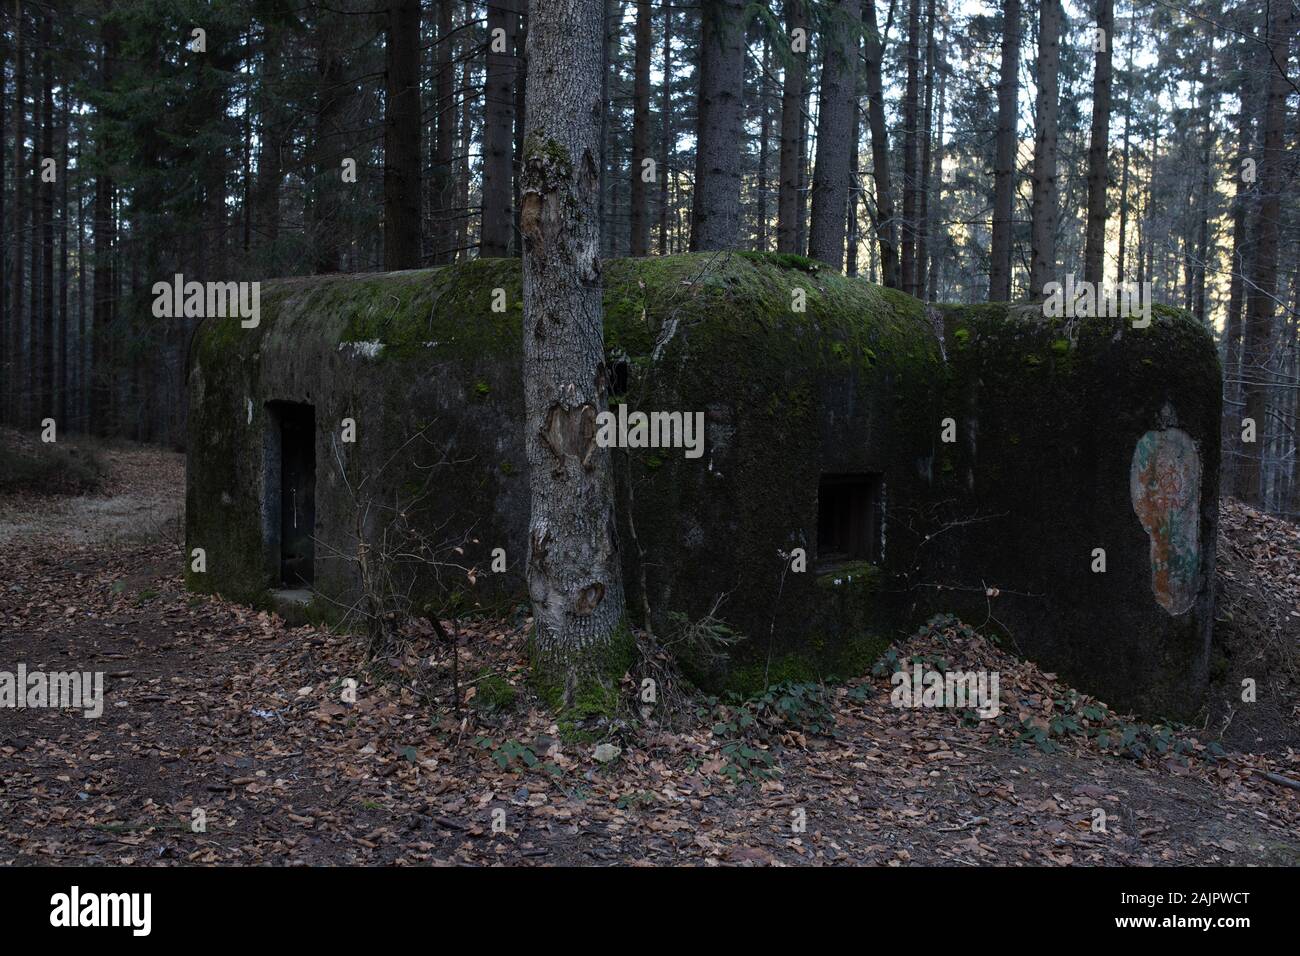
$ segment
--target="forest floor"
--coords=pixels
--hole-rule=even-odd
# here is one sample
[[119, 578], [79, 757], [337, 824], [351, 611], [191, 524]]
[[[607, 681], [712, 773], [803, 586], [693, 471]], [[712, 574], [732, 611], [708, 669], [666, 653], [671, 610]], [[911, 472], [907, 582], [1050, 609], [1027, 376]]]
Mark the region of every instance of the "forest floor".
[[[897, 651], [1000, 672], [1003, 717], [975, 721], [951, 710], [896, 710], [883, 674], [831, 688], [785, 687], [747, 705], [694, 698], [679, 709], [674, 727], [629, 718], [563, 731], [527, 687], [526, 622], [479, 622], [461, 633], [459, 707], [452, 699], [449, 647], [415, 639], [401, 657], [366, 663], [362, 640], [185, 591], [181, 578], [183, 458], [154, 448], [100, 448], [109, 474], [95, 495], [51, 498], [23, 492], [0, 499], [0, 669], [105, 671], [105, 713], [95, 721], [73, 711], [0, 709], [0, 864], [410, 864], [1047, 865], [1300, 864], [1300, 792], [1284, 783], [1300, 777], [1300, 714], [1293, 660], [1300, 629], [1300, 529], [1225, 502], [1221, 568], [1222, 616], [1233, 645], [1216, 650], [1219, 693], [1201, 728], [1158, 728], [1116, 715], [951, 620], [936, 621]], [[1260, 686], [1261, 705], [1235, 705], [1237, 673], [1282, 675]], [[356, 703], [342, 701], [343, 680], [357, 680]]]

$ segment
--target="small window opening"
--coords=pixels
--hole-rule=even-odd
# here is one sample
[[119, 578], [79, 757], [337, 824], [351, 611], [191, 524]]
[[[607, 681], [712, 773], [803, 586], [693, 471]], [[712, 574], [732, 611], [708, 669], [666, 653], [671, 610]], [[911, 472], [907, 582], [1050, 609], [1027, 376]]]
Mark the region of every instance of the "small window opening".
[[878, 561], [880, 553], [881, 501], [881, 475], [860, 474], [856, 475], [822, 475], [818, 488], [817, 561], [822, 566], [855, 561]]

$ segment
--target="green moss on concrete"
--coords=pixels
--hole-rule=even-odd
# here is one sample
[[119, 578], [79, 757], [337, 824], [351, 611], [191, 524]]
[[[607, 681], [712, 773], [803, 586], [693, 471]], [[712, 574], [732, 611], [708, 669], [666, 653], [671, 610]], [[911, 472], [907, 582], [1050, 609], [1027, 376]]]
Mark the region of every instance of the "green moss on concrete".
[[[657, 449], [615, 458], [618, 466], [632, 469], [638, 513], [637, 534], [647, 554], [673, 553], [673, 564], [647, 567], [657, 630], [664, 631], [670, 610], [698, 620], [721, 592], [730, 595], [720, 614], [741, 634], [778, 634], [779, 653], [803, 654], [791, 647], [792, 636], [808, 631], [808, 610], [841, 599], [819, 596], [811, 574], [788, 576], [782, 589], [776, 549], [788, 550], [815, 535], [816, 491], [819, 474], [895, 469], [906, 476], [929, 451], [936, 407], [932, 384], [942, 375], [937, 342], [921, 302], [821, 268], [811, 260], [762, 254], [615, 261], [605, 264], [607, 344], [630, 355], [629, 406], [706, 410], [737, 438], [730, 457], [717, 459], [715, 473]], [[825, 458], [820, 418], [828, 401], [843, 405], [845, 421], [871, 421], [875, 448], [847, 452], [839, 461]], [[752, 636], [731, 649], [733, 670], [767, 663], [768, 651]], [[683, 528], [672, 515], [697, 515], [713, 548], [682, 549]], [[849, 641], [870, 622], [826, 616], [828, 642]], [[746, 555], [746, 574], [735, 579], [715, 548]], [[904, 478], [890, 499], [904, 507], [918, 490]], [[697, 679], [716, 687], [727, 675], [695, 669]], [[640, 570], [632, 556], [624, 578], [636, 588]], [[744, 521], [730, 518], [743, 500]], [[795, 311], [796, 291], [802, 293], [804, 311]], [[631, 594], [628, 606], [639, 612], [642, 603]]]
[[752, 661], [730, 669], [721, 683], [713, 681], [711, 685], [747, 698], [785, 682], [799, 683], [810, 682], [841, 683], [870, 673], [872, 665], [890, 646], [892, 638], [883, 633], [865, 632], [851, 636], [837, 635], [829, 639], [812, 639], [808, 649], [784, 653], [770, 662]]
[[[226, 598], [263, 607], [268, 606], [269, 574], [266, 567], [261, 516], [257, 501], [240, 494], [241, 490], [260, 487], [263, 448], [256, 425], [263, 408], [252, 385], [260, 364], [258, 345], [266, 328], [243, 329], [236, 318], [206, 320], [198, 329], [193, 357], [202, 379], [202, 401], [192, 401], [189, 417], [189, 445], [192, 453], [201, 448], [204, 466], [187, 468], [187, 542], [184, 567], [187, 588], [202, 593], [219, 593]], [[194, 548], [205, 550], [206, 572], [192, 571]], [[253, 399], [253, 425], [249, 421], [249, 399]]]
[[[963, 343], [950, 351], [943, 404], [959, 422], [960, 441], [944, 450], [956, 466], [937, 470], [936, 498], [953, 497], [952, 519], [985, 515], [983, 526], [944, 536], [935, 546], [944, 570], [931, 576], [968, 589], [944, 591], [942, 608], [982, 620], [990, 611], [985, 585], [1000, 589], [990, 610], [1009, 627], [1025, 653], [1112, 704], [1145, 711], [1184, 714], [1206, 663], [1202, 611], [1173, 620], [1152, 599], [1148, 540], [1134, 514], [1129, 489], [1129, 471], [1136, 441], [1149, 430], [1178, 426], [1194, 437], [1203, 463], [1201, 497], [1203, 560], [1212, 546], [1219, 452], [1220, 368], [1213, 341], [1207, 330], [1183, 311], [1155, 305], [1147, 329], [1121, 317], [1048, 318], [1037, 305], [941, 306], [947, 341]], [[1087, 571], [1092, 547], [1107, 549], [1108, 572], [1094, 575]]]

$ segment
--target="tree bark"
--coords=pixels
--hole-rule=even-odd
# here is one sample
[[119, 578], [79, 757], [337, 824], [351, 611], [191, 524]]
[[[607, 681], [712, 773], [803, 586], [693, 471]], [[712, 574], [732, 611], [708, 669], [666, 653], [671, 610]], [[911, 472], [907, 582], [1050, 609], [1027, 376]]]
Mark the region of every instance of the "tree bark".
[[[650, 237], [649, 208], [649, 183], [645, 181], [642, 162], [650, 157], [649, 115], [652, 30], [652, 11], [651, 0], [635, 0], [637, 14], [634, 37], [634, 67], [632, 161], [630, 165], [630, 226], [629, 249], [631, 257], [648, 256]], [[662, 171], [656, 169], [656, 175], [663, 175]]]
[[[77, 192], [77, 228], [76, 237], [77, 279], [77, 307], [79, 352], [77, 376], [78, 412], [83, 430], [89, 430], [91, 422], [89, 385], [93, 360], [93, 335], [86, 286], [88, 268], [85, 250], [86, 224], [85, 216], [86, 208], [83, 176], [79, 178]], [[81, 170], [84, 155], [82, 137], [78, 137], [77, 164]]]
[[418, 268], [421, 259], [420, 144], [422, 123], [421, 119], [419, 69], [420, 29], [420, 0], [389, 0], [386, 21], [385, 55], [384, 180], [384, 268], [389, 271]]
[[1207, 56], [1203, 66], [1205, 81], [1202, 87], [1201, 162], [1201, 171], [1197, 212], [1197, 253], [1194, 274], [1194, 286], [1192, 312], [1203, 325], [1208, 323], [1206, 288], [1207, 270], [1209, 251], [1209, 226], [1212, 185], [1211, 170], [1215, 139], [1212, 113], [1213, 93], [1210, 87], [1211, 59]]
[[1285, 150], [1286, 101], [1290, 87], [1286, 73], [1294, 24], [1290, 4], [1281, 6], [1268, 27], [1268, 85], [1264, 112], [1263, 147], [1258, 176], [1260, 194], [1250, 286], [1246, 299], [1246, 311], [1241, 377], [1244, 381], [1245, 417], [1255, 420], [1256, 441], [1242, 444], [1239, 494], [1243, 501], [1260, 507], [1263, 503], [1262, 449], [1270, 426], [1267, 419], [1274, 305], [1277, 280], [1281, 194], [1286, 185], [1284, 168]]
[[512, 254], [512, 162], [515, 103], [514, 83], [517, 66], [514, 50], [514, 38], [518, 25], [517, 0], [489, 0], [487, 21], [488, 31], [482, 171], [482, 217], [480, 239], [480, 255], [484, 257], [506, 257]]
[[854, 95], [852, 105], [852, 123], [848, 209], [848, 234], [845, 271], [846, 276], [855, 277], [859, 274], [859, 250], [861, 237], [858, 205], [859, 201], [861, 177], [860, 162], [861, 112], [858, 96]]
[[340, 234], [338, 211], [343, 201], [342, 162], [345, 157], [343, 150], [343, 118], [350, 91], [345, 89], [345, 66], [339, 44], [340, 16], [322, 10], [315, 26], [317, 33], [316, 65], [317, 69], [317, 94], [315, 124], [311, 149], [315, 181], [309, 204], [309, 218], [314, 269], [318, 273], [334, 273], [340, 270], [343, 238]]
[[690, 247], [692, 251], [713, 251], [735, 248], [740, 232], [740, 204], [745, 22], [746, 0], [703, 0], [697, 125], [697, 143]]
[[1230, 266], [1229, 301], [1224, 334], [1224, 399], [1223, 462], [1221, 489], [1224, 496], [1235, 496], [1237, 474], [1240, 463], [1240, 453], [1236, 450], [1240, 435], [1241, 353], [1245, 278], [1249, 265], [1246, 254], [1248, 241], [1247, 232], [1250, 189], [1243, 179], [1244, 160], [1248, 157], [1251, 142], [1252, 114], [1247, 104], [1249, 93], [1242, 91], [1238, 118], [1238, 155], [1234, 171], [1236, 183], [1232, 209], [1232, 248]]
[[661, 92], [661, 138], [658, 169], [659, 196], [658, 249], [660, 255], [669, 254], [668, 231], [670, 209], [669, 194], [670, 164], [670, 148], [674, 142], [675, 134], [672, 118], [672, 103], [671, 98], [673, 17], [672, 0], [663, 0], [664, 31], [663, 52], [663, 82]]
[[[946, 91], [949, 71], [945, 52], [938, 54], [938, 68], [939, 76], [937, 120], [938, 129], [934, 141], [934, 152], [933, 167], [930, 173], [930, 182], [934, 184], [935, 201], [927, 216], [926, 225], [929, 253], [929, 266], [925, 299], [931, 302], [937, 301], [939, 276], [941, 263], [940, 244], [935, 237], [941, 235], [946, 241], [947, 233], [943, 203], [945, 182], [943, 178], [945, 141]], [[949, 47], [949, 26], [945, 21], [941, 50], [946, 51]]]
[[551, 0], [534, 5], [528, 40], [530, 78], [522, 188], [521, 232], [523, 243], [525, 447], [530, 468], [531, 507], [527, 575], [535, 622], [534, 648], [540, 662], [563, 670], [565, 703], [570, 703], [585, 669], [599, 669], [625, 609], [614, 510], [614, 493], [610, 451], [595, 444], [596, 416], [607, 408], [608, 375], [605, 365], [597, 203], [603, 21], [603, 0]]
[[1059, 46], [1063, 15], [1061, 0], [1042, 0], [1040, 7], [1039, 38], [1036, 74], [1038, 89], [1037, 99], [1031, 223], [1031, 254], [1029, 292], [1036, 299], [1043, 298], [1045, 285], [1053, 278], [1056, 268], [1055, 244], [1057, 222], [1059, 217], [1057, 175], [1058, 152]]
[[[55, 356], [59, 341], [55, 324], [55, 196], [60, 177], [65, 172], [55, 165], [55, 181], [48, 183], [44, 168], [45, 160], [55, 160], [55, 66], [52, 55], [54, 10], [45, 7], [40, 14], [40, 159], [35, 165], [36, 189], [40, 190], [40, 229], [34, 234], [40, 237], [40, 314], [32, 313], [32, 328], [40, 324], [40, 353], [33, 358], [40, 371], [40, 383], [36, 389], [36, 400], [40, 418], [52, 417], [57, 407], [55, 389]], [[32, 286], [35, 290], [36, 274], [32, 268]]]
[[995, 180], [990, 259], [990, 278], [989, 301], [1009, 301], [1011, 296], [1013, 217], [1015, 191], [1019, 81], [1018, 77], [1020, 44], [1020, 0], [1005, 0], [1003, 7], [1003, 22], [996, 139]]
[[906, 49], [906, 82], [902, 107], [904, 151], [903, 162], [903, 191], [901, 276], [902, 290], [909, 295], [916, 295], [916, 274], [915, 255], [916, 247], [917, 161], [919, 62], [919, 0], [909, 0], [907, 44]]
[[1116, 285], [1125, 282], [1129, 209], [1128, 198], [1129, 194], [1132, 104], [1133, 64], [1133, 37], [1130, 23], [1126, 73], [1127, 77], [1123, 114], [1124, 130], [1122, 141], [1122, 165], [1120, 189], [1119, 230], [1116, 269]]
[[1097, 0], [1096, 45], [1100, 47], [1094, 55], [1093, 104], [1088, 159], [1088, 191], [1084, 280], [1100, 285], [1104, 277], [1105, 230], [1107, 217], [1108, 143], [1111, 108], [1112, 74], [1113, 0]]
[[868, 122], [870, 131], [873, 173], [876, 201], [875, 227], [881, 265], [881, 283], [887, 287], [899, 289], [897, 227], [891, 182], [888, 139], [883, 102], [882, 62], [883, 58], [883, 38], [878, 29], [874, 0], [864, 0], [864, 10], [866, 55], [865, 60]]
[[838, 0], [823, 40], [823, 62], [817, 134], [817, 147], [813, 180], [809, 234], [809, 256], [827, 263], [837, 271], [843, 270], [851, 163], [853, 118], [855, 108], [857, 48], [855, 29], [861, 18], [860, 0]]
[[[1293, 280], [1292, 313], [1289, 343], [1292, 352], [1291, 397], [1291, 422], [1300, 424], [1300, 279]], [[1300, 433], [1293, 429], [1290, 433], [1291, 441], [1291, 480], [1282, 508], [1283, 513], [1293, 520], [1300, 516]], [[1300, 276], [1300, 250], [1298, 250], [1293, 275]]]
[[462, 65], [461, 76], [461, 88], [463, 92], [460, 107], [459, 153], [460, 157], [457, 167], [456, 182], [456, 204], [459, 211], [455, 233], [455, 245], [453, 258], [468, 256], [470, 219], [469, 210], [470, 156], [472, 133], [472, 117], [470, 107], [470, 94], [472, 78], [472, 66], [468, 56]]
[[[44, 397], [45, 383], [42, 379], [44, 368], [43, 313], [41, 301], [41, 274], [40, 255], [43, 247], [42, 202], [44, 190], [40, 180], [40, 142], [42, 97], [39, 83], [40, 67], [40, 27], [37, 19], [30, 66], [38, 72], [31, 94], [29, 123], [31, 131], [32, 153], [24, 173], [32, 181], [28, 193], [28, 216], [30, 221], [28, 251], [29, 262], [25, 369], [28, 416], [28, 427], [38, 423], [44, 412]], [[34, 13], [33, 19], [39, 18], [39, 13]]]
[[45, 160], [55, 160], [53, 136], [54, 122], [53, 75], [54, 71], [52, 55], [54, 10], [47, 8], [42, 11], [40, 32], [42, 87], [40, 162], [35, 170], [40, 190], [41, 228], [40, 320], [42, 331], [42, 346], [40, 358], [41, 384], [38, 393], [42, 417], [53, 417], [57, 408], [56, 381], [56, 354], [58, 350], [54, 290], [54, 215], [57, 178], [65, 174], [55, 165], [55, 181], [47, 181], [43, 167]]
[[[807, 48], [799, 52], [787, 51], [789, 59], [784, 70], [780, 127], [777, 244], [777, 252], [792, 253], [797, 251], [800, 175], [800, 151], [805, 132], [803, 102], [807, 71]], [[796, 30], [807, 30], [807, 15], [801, 0], [787, 0], [786, 16], [787, 34], [785, 42], [789, 43]]]
[[[5, 351], [0, 358], [0, 370], [3, 374], [3, 383], [0, 387], [0, 421], [16, 422], [17, 418], [15, 405], [18, 394], [16, 383], [19, 334], [19, 310], [16, 303], [13, 311], [9, 307], [9, 276], [3, 274], [5, 266], [9, 261], [8, 219], [6, 215], [5, 182], [8, 170], [4, 157], [0, 157], [0, 332], [0, 341]], [[6, 76], [6, 62], [9, 52], [8, 36], [13, 35], [16, 40], [22, 31], [18, 18], [20, 0], [15, 0], [12, 27], [1, 31], [5, 35], [0, 38], [0, 77]], [[7, 98], [0, 89], [0, 153], [6, 141]], [[20, 138], [14, 137], [15, 191], [21, 181], [17, 176]], [[16, 122], [22, 111], [22, 99], [16, 98], [14, 116]], [[16, 196], [13, 220], [16, 224], [20, 215]], [[15, 66], [16, 77], [22, 72], [19, 60]]]
[[255, 195], [254, 225], [260, 241], [273, 247], [279, 238], [281, 181], [283, 177], [283, 139], [285, 135], [284, 107], [280, 98], [266, 90], [271, 77], [278, 75], [283, 63], [282, 56], [284, 44], [283, 28], [277, 24], [268, 24], [264, 29], [261, 82], [259, 86], [259, 138]]
[[622, 0], [604, 0], [603, 9], [602, 57], [601, 68], [601, 100], [598, 161], [599, 175], [597, 206], [602, 258], [612, 258], [613, 232], [608, 226], [609, 219], [608, 208], [608, 177], [610, 161], [610, 139], [609, 132], [610, 108], [609, 83], [611, 67], [611, 47], [613, 40], [615, 15], [613, 10]]
[[761, 75], [758, 82], [758, 90], [760, 119], [758, 164], [757, 175], [757, 204], [755, 246], [758, 251], [768, 252], [769, 217], [768, 208], [769, 180], [768, 175], [769, 157], [770, 121], [768, 86], [771, 62], [769, 38], [764, 34], [762, 41]]
[[[802, 255], [806, 254], [807, 245], [808, 205], [810, 187], [809, 148], [809, 137], [802, 136], [799, 143], [798, 176], [795, 253]], [[810, 120], [812, 115], [811, 104], [811, 84], [805, 81], [802, 114]]]
[[431, 259], [434, 264], [443, 264], [452, 261], [456, 244], [452, 215], [455, 204], [455, 179], [453, 166], [457, 119], [455, 77], [452, 56], [453, 7], [456, 0], [437, 0], [437, 36], [434, 53], [435, 87], [434, 157], [431, 178], [432, 212]]
[[[114, 209], [115, 186], [111, 171], [109, 149], [111, 136], [105, 110], [102, 106], [96, 114], [96, 180], [92, 216], [92, 248], [94, 275], [92, 288], [94, 337], [91, 413], [94, 430], [100, 434], [109, 434], [116, 429], [116, 390], [114, 386], [114, 364], [116, 357], [113, 332], [115, 304], [115, 251], [116, 237]], [[109, 92], [113, 87], [119, 39], [117, 25], [106, 19], [112, 8], [112, 0], [106, 0], [99, 38], [100, 52], [99, 90]]]
[[917, 234], [915, 294], [918, 298], [926, 298], [929, 234], [929, 195], [931, 187], [932, 131], [933, 103], [936, 53], [934, 40], [935, 18], [935, 0], [927, 0], [926, 70], [924, 87], [923, 116], [921, 126], [921, 139], [920, 180], [917, 209]]
[[[71, 113], [69, 106], [70, 99], [68, 86], [65, 82], [62, 86], [61, 133], [61, 171], [59, 181], [59, 242], [60, 252], [58, 289], [59, 345], [58, 367], [59, 371], [58, 410], [59, 421], [71, 428], [73, 411], [71, 397], [68, 300], [69, 258], [68, 218], [69, 200], [68, 190], [69, 148]], [[85, 427], [78, 423], [78, 428]]]
[[524, 118], [526, 110], [527, 78], [527, 56], [526, 52], [528, 13], [528, 0], [517, 0], [517, 26], [514, 46], [516, 61], [515, 83], [514, 134], [512, 158], [512, 256], [519, 257], [521, 252], [518, 240], [520, 221], [522, 182], [522, 162], [524, 138]]

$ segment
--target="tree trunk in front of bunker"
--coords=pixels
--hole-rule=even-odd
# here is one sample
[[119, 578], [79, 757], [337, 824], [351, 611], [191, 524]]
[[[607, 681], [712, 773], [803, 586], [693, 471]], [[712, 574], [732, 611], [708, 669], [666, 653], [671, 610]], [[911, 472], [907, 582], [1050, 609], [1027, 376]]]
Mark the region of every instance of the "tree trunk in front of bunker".
[[531, 508], [527, 581], [534, 610], [534, 663], [564, 678], [564, 704], [571, 704], [578, 682], [605, 669], [625, 609], [614, 512], [614, 489], [610, 451], [596, 445], [597, 415], [606, 408], [607, 378], [604, 356], [597, 203], [603, 21], [603, 0], [552, 0], [534, 7], [527, 41], [530, 72], [527, 100], [520, 226], [523, 240], [525, 441], [530, 473]]

